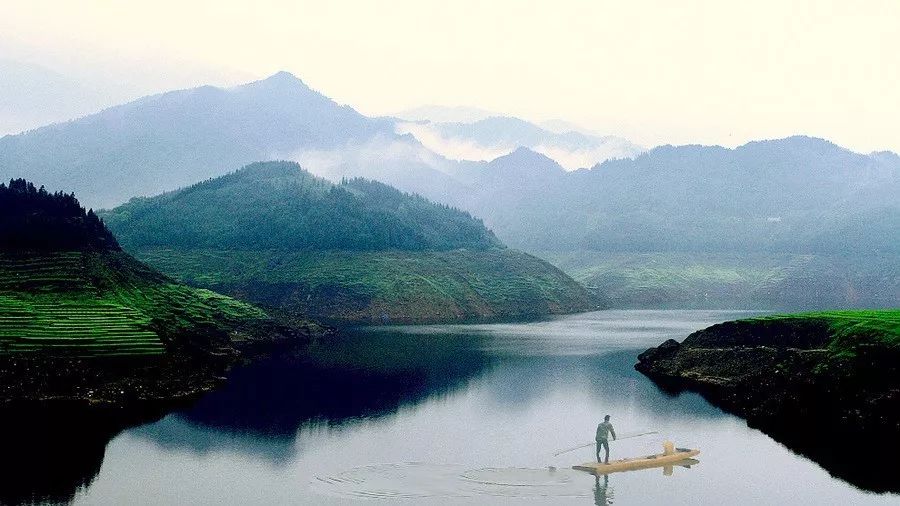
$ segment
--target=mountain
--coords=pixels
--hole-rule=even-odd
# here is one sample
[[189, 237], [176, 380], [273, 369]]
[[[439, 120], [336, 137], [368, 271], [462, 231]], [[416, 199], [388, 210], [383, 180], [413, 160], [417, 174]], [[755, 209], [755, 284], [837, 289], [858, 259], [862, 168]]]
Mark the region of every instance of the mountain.
[[[713, 146], [661, 146], [633, 159], [611, 160], [588, 169], [560, 174], [550, 167], [543, 172], [559, 174], [530, 184], [534, 169], [523, 172], [479, 170], [471, 172], [470, 189], [459, 206], [483, 218], [501, 240], [550, 260], [588, 287], [611, 307], [728, 307], [802, 309], [837, 307], [891, 307], [900, 304], [900, 238], [900, 157], [891, 153], [857, 154], [821, 139], [800, 136], [752, 143], [732, 149]], [[513, 164], [524, 168], [535, 162], [524, 160]]]
[[468, 214], [372, 181], [356, 179], [335, 184], [313, 176], [292, 162], [269, 162], [249, 165], [237, 172], [152, 198], [135, 199], [103, 215], [126, 249], [181, 280], [255, 302], [282, 314], [302, 313], [333, 322], [413, 322], [510, 317], [575, 311], [590, 307], [586, 291], [556, 268], [530, 255], [506, 249], [482, 223]]
[[559, 163], [547, 156], [524, 147], [520, 147], [509, 154], [490, 161], [485, 169], [482, 169], [482, 181], [493, 181], [497, 184], [502, 184], [509, 181], [517, 181], [520, 188], [536, 188], [542, 185], [548, 184], [565, 176], [565, 171]]
[[[518, 174], [501, 180], [486, 175], [474, 183], [466, 209], [480, 216], [504, 239], [521, 248], [558, 250], [589, 249], [613, 251], [668, 251], [891, 252], [900, 250], [896, 235], [883, 233], [894, 227], [900, 214], [900, 164], [895, 156], [856, 154], [824, 140], [806, 137], [794, 137], [785, 139], [755, 142], [733, 149], [711, 146], [662, 146], [632, 159], [609, 160], [592, 168], [563, 174], [539, 189], [523, 185]], [[533, 239], [522, 241], [518, 233], [496, 223], [516, 223], [517, 206], [493, 206], [497, 198], [536, 210], [524, 220], [535, 232]]]
[[23, 180], [14, 180], [0, 188], [0, 310], [0, 403], [33, 399], [86, 399], [117, 404], [130, 400], [165, 399], [188, 396], [211, 387], [223, 369], [235, 356], [237, 346], [231, 336], [237, 331], [247, 342], [257, 328], [271, 331], [267, 316], [259, 309], [209, 291], [185, 286], [146, 266], [123, 251], [105, 225], [93, 212], [86, 212], [72, 194], [50, 193]]
[[45, 181], [49, 186], [71, 188], [94, 206], [107, 206], [120, 203], [135, 195], [149, 195], [184, 186], [226, 173], [224, 167], [240, 166], [254, 161], [285, 158], [302, 149], [333, 149], [354, 141], [365, 142], [377, 134], [393, 136], [391, 125], [366, 118], [349, 107], [341, 106], [309, 88], [301, 81], [288, 73], [280, 72], [264, 80], [228, 89], [208, 86], [150, 96], [79, 119], [0, 139], [0, 174]]
[[888, 308], [900, 305], [900, 262], [894, 254], [814, 254], [750, 252], [730, 252], [662, 251], [644, 252], [576, 250], [572, 251], [541, 251], [536, 254], [559, 267], [589, 289], [603, 306], [619, 308], [654, 308], [705, 309], [736, 308], [794, 310], [833, 308]]
[[[637, 151], [615, 139], [575, 133], [556, 134], [514, 118], [489, 118], [473, 124], [409, 124], [422, 127], [408, 134], [403, 122], [390, 118], [369, 118], [309, 88], [304, 82], [284, 71], [268, 78], [232, 88], [200, 87], [153, 95], [66, 122], [0, 138], [0, 177], [39, 180], [50, 186], [72, 189], [90, 207], [112, 207], [134, 196], [148, 196], [193, 184], [255, 161], [285, 159], [298, 161], [315, 174], [337, 181], [344, 177], [367, 177], [444, 202], [454, 202], [467, 191], [451, 174], [471, 160], [484, 160], [507, 154], [521, 146], [529, 146], [563, 162], [566, 167], [579, 167], [610, 156], [633, 156]], [[421, 130], [435, 127], [470, 144], [482, 155], [476, 156], [447, 152], [443, 141], [431, 145]], [[66, 108], [36, 92], [33, 97], [40, 102], [25, 108], [35, 112], [45, 107], [59, 112]], [[74, 117], [95, 109], [87, 107], [75, 113], [49, 117], [46, 122]], [[74, 92], [53, 92], [48, 94], [70, 97]], [[29, 88], [16, 84], [16, 90]]]
[[427, 148], [450, 159], [461, 160], [490, 160], [509, 153], [520, 147], [526, 147], [546, 155], [570, 170], [592, 166], [607, 159], [622, 158], [632, 158], [645, 150], [622, 138], [611, 136], [600, 136], [573, 130], [555, 132], [515, 117], [493, 116], [470, 122], [455, 122], [447, 123], [427, 121], [397, 122], [397, 132], [411, 134]]
[[589, 170], [576, 171], [536, 189], [519, 186], [517, 176], [499, 182], [490, 176], [474, 182], [465, 208], [484, 218], [502, 240], [552, 261], [613, 307], [732, 307], [798, 309], [893, 307], [900, 303], [900, 241], [895, 230], [900, 230], [900, 159], [892, 153], [857, 154], [818, 138], [795, 137], [755, 142], [733, 149], [710, 146], [663, 146], [631, 160], [608, 161]]

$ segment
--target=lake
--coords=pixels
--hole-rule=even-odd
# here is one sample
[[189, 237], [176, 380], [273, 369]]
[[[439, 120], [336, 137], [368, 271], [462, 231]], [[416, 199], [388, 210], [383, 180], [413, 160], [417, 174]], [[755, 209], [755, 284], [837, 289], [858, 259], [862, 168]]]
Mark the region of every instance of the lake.
[[[728, 311], [600, 311], [523, 324], [443, 325], [360, 329], [316, 344], [302, 357], [284, 355], [232, 371], [226, 385], [188, 408], [166, 415], [160, 421], [126, 430], [109, 441], [99, 461], [91, 463], [92, 481], [74, 494], [73, 504], [338, 504], [371, 499], [412, 504], [614, 504], [898, 504], [899, 496], [870, 494], [832, 476], [822, 468], [690, 392], [671, 397], [633, 369], [636, 354], [669, 338], [682, 339], [694, 330], [752, 313]], [[701, 451], [696, 465], [612, 474], [604, 480], [570, 468], [593, 458], [593, 446], [554, 456], [557, 451], [593, 441], [595, 426], [608, 413], [620, 437], [651, 431], [659, 433], [611, 442], [612, 458], [660, 452], [663, 440]]]

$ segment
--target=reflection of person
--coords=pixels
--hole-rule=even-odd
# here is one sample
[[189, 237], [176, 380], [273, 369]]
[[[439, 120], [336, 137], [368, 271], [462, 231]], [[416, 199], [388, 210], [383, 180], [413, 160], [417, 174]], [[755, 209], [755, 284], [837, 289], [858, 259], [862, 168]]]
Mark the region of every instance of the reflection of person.
[[600, 454], [601, 447], [605, 447], [605, 458], [604, 462], [608, 464], [609, 462], [609, 454], [608, 435], [611, 433], [613, 440], [617, 438], [613, 426], [609, 421], [610, 419], [610, 415], [606, 415], [603, 422], [598, 425], [596, 432], [596, 449], [597, 461], [601, 463]]
[[603, 483], [601, 486], [599, 475], [595, 475], [594, 501], [596, 506], [607, 506], [613, 503], [607, 495], [608, 485], [608, 475], [604, 474], [603, 477]]

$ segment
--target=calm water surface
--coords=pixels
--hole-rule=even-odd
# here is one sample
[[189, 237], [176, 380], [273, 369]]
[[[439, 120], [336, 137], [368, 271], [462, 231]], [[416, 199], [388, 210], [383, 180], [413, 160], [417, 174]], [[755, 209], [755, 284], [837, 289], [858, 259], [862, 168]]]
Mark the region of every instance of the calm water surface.
[[[227, 385], [187, 410], [168, 415], [159, 422], [127, 430], [108, 443], [97, 478], [74, 496], [74, 504], [345, 504], [359, 501], [398, 502], [409, 504], [579, 504], [899, 504], [900, 496], [869, 494], [829, 475], [826, 471], [691, 393], [669, 397], [632, 368], [637, 353], [668, 338], [681, 339], [693, 330], [748, 314], [717, 311], [604, 311], [571, 316], [541, 323], [402, 327], [361, 330], [315, 347], [309, 358], [275, 359], [234, 371]], [[609, 413], [619, 436], [648, 431], [660, 433], [611, 443], [613, 458], [659, 452], [663, 439], [701, 450], [698, 464], [665, 475], [661, 468], [612, 475], [605, 481], [569, 468], [592, 458], [592, 447], [553, 457], [555, 451], [592, 441], [596, 423]]]

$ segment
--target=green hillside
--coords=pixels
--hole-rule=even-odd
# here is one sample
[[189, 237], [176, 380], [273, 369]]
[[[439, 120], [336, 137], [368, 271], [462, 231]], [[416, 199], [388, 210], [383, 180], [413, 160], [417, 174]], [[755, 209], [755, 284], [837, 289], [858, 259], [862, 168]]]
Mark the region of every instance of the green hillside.
[[252, 306], [208, 291], [189, 287], [175, 282], [141, 264], [125, 253], [112, 251], [68, 251], [36, 254], [0, 253], [0, 353], [29, 352], [65, 352], [82, 356], [151, 355], [164, 353], [166, 349], [186, 346], [178, 340], [192, 335], [205, 334], [204, 341], [250, 320], [266, 318], [265, 314]]
[[155, 197], [135, 199], [102, 215], [125, 248], [166, 247], [181, 249], [204, 248], [239, 250], [253, 249], [330, 250], [367, 251], [393, 249], [410, 251], [490, 248], [501, 245], [491, 232], [467, 213], [445, 206], [432, 203], [418, 196], [405, 194], [387, 185], [361, 179], [346, 180], [339, 186], [312, 175], [293, 162], [266, 162], [251, 164], [234, 173]]
[[21, 354], [78, 357], [159, 355], [174, 351], [216, 353], [230, 345], [227, 333], [241, 326], [268, 318], [260, 309], [209, 291], [185, 286], [139, 262], [119, 249], [115, 239], [96, 216], [80, 207], [73, 195], [51, 194], [22, 180], [13, 180], [8, 187], [0, 183], [0, 292], [0, 356]]
[[[4, 252], [0, 257], [0, 353], [33, 352], [63, 352], [82, 356], [155, 355], [179, 348], [195, 346], [209, 347], [228, 330], [248, 321], [267, 317], [259, 309], [209, 291], [189, 287], [162, 276], [122, 252], [108, 251], [68, 251], [62, 252], [25, 254]], [[198, 339], [190, 343], [191, 336]]]
[[229, 175], [148, 199], [139, 199], [102, 214], [123, 245], [154, 267], [191, 285], [208, 288], [279, 311], [283, 315], [307, 314], [326, 321], [368, 323], [451, 321], [474, 318], [509, 318], [579, 311], [592, 307], [587, 292], [561, 271], [535, 257], [506, 249], [482, 223], [468, 214], [385, 185], [361, 179], [345, 180], [339, 186], [315, 177], [291, 162], [255, 163]]
[[290, 252], [280, 251], [162, 250], [137, 251], [138, 257], [157, 268], [189, 284], [205, 287], [290, 314], [297, 312], [328, 321], [381, 323], [451, 321], [475, 318], [507, 318], [573, 312], [589, 308], [590, 304], [583, 288], [562, 272], [537, 258], [514, 250], [498, 249], [482, 251], [412, 252], [393, 251], [381, 252]]

